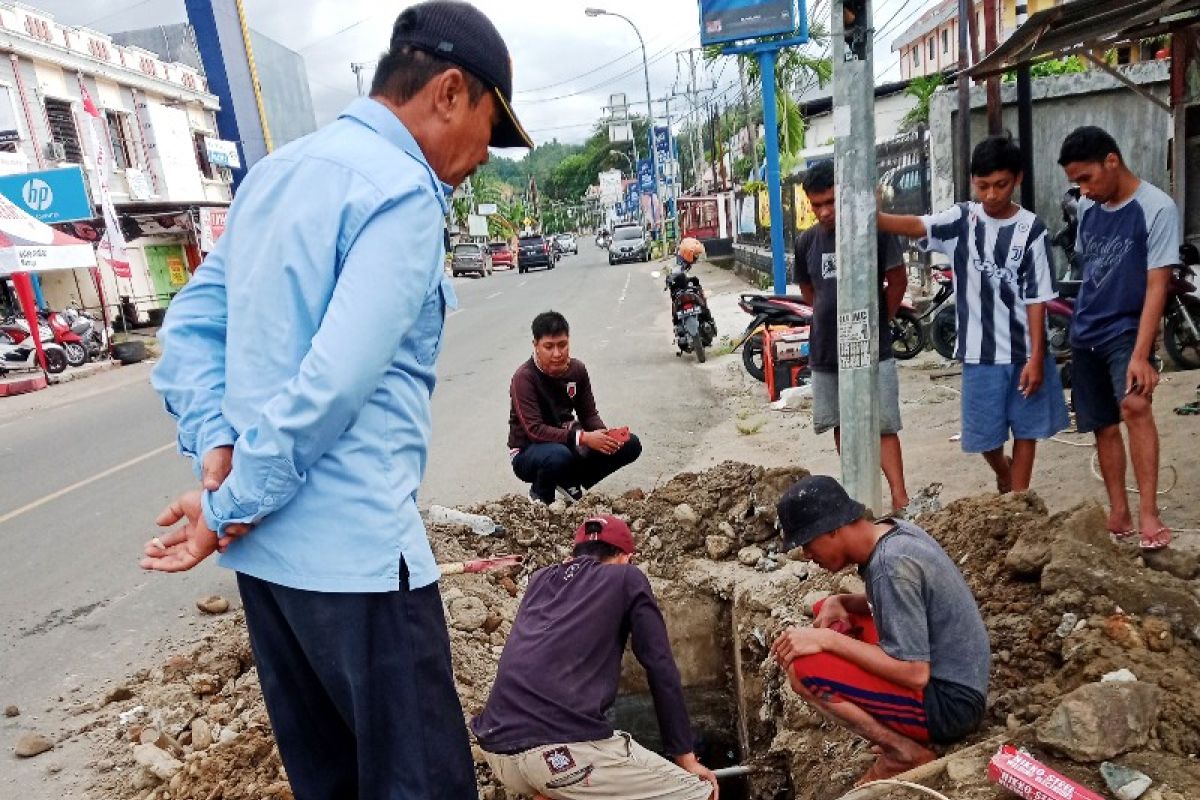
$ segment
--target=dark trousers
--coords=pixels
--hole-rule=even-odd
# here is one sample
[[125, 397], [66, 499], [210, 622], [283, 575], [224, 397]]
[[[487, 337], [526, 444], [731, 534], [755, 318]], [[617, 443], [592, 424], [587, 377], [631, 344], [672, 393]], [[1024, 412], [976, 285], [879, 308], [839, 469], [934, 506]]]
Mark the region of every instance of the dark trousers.
[[404, 566], [400, 590], [386, 593], [330, 593], [291, 589], [238, 573], [238, 582], [261, 686], [278, 746], [296, 800], [476, 800], [477, 790], [467, 731], [453, 679], [447, 630], [437, 584], [410, 591]]
[[615, 454], [606, 455], [596, 451], [588, 451], [587, 455], [580, 456], [573, 448], [561, 444], [535, 443], [525, 448], [513, 458], [512, 465], [515, 475], [521, 480], [532, 485], [532, 494], [547, 503], [554, 501], [555, 486], [579, 486], [588, 489], [618, 470], [636, 461], [642, 450], [639, 438], [632, 436]]

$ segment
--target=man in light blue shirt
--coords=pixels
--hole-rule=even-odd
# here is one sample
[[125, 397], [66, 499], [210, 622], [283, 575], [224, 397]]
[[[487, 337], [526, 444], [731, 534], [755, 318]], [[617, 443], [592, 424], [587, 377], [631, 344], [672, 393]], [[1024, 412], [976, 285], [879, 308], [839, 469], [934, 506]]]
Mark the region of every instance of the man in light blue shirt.
[[164, 526], [184, 520], [184, 527], [146, 544], [145, 569], [184, 571], [220, 549], [222, 565], [236, 571], [265, 700], [297, 800], [347, 798], [465, 798], [477, 795], [464, 723], [453, 680], [436, 568], [416, 504], [430, 440], [430, 401], [446, 309], [457, 302], [443, 272], [445, 195], [488, 158], [488, 146], [532, 146], [510, 108], [511, 64], [505, 44], [488, 19], [467, 3], [431, 0], [401, 13], [367, 99], [356, 100], [333, 124], [274, 153], [251, 169], [231, 209], [227, 231], [189, 285], [174, 299], [162, 330], [163, 356], [152, 380], [178, 422], [179, 450], [196, 461], [205, 488], [181, 496], [157, 521]]

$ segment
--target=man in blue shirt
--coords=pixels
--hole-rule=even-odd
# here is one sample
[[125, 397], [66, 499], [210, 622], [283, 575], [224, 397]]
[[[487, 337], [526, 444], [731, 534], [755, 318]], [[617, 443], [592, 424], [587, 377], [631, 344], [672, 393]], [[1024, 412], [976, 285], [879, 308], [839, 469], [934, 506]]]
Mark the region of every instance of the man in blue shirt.
[[436, 567], [416, 504], [430, 437], [430, 401], [446, 308], [457, 302], [443, 272], [445, 195], [488, 158], [488, 146], [532, 146], [508, 105], [513, 81], [508, 49], [488, 19], [467, 3], [434, 0], [410, 7], [398, 17], [368, 98], [357, 100], [331, 125], [270, 155], [250, 171], [231, 209], [228, 229], [209, 258], [172, 304], [161, 333], [164, 354], [152, 380], [178, 422], [179, 450], [197, 462], [204, 488], [181, 496], [157, 521], [165, 526], [184, 520], [184, 526], [145, 545], [145, 569], [185, 571], [220, 549], [222, 565], [235, 569], [266, 704], [290, 781], [297, 800], [347, 798], [474, 798], [475, 779], [461, 707], [455, 691]]
[[[1081, 191], [1076, 249], [1083, 272], [1071, 329], [1072, 361], [1072, 396], [1079, 432], [1095, 432], [1100, 468], [1111, 504], [1107, 527], [1116, 539], [1138, 536], [1143, 550], [1157, 550], [1169, 545], [1172, 531], [1162, 522], [1157, 505], [1159, 445], [1151, 400], [1160, 376], [1150, 361], [1164, 310], [1171, 268], [1179, 263], [1180, 227], [1177, 206], [1165, 192], [1140, 179], [1127, 167], [1114, 137], [1098, 127], [1086, 126], [1074, 130], [1063, 142], [1059, 162], [1068, 177]], [[1127, 500], [1125, 450], [1120, 427], [1123, 420], [1129, 433], [1131, 459], [1139, 492], [1139, 515], [1135, 525]]]

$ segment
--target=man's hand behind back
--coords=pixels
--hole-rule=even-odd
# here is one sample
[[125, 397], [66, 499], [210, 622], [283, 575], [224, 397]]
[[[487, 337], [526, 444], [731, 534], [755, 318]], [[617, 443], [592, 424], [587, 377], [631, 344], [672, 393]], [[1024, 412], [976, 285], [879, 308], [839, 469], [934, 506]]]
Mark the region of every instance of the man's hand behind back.
[[[210, 492], [216, 492], [224, 482], [232, 470], [234, 448], [230, 446], [222, 446], [211, 449], [203, 456], [201, 481], [204, 489]], [[219, 539], [218, 548], [220, 553], [224, 553], [232, 542], [249, 531], [250, 526], [242, 524], [233, 524], [226, 527], [224, 536]]]
[[719, 788], [716, 775], [699, 761], [692, 752], [675, 757], [676, 764], [688, 772], [709, 783], [713, 789], [709, 800], [718, 800], [719, 794]]
[[189, 570], [218, 550], [218, 539], [217, 534], [208, 529], [201, 507], [201, 491], [195, 490], [183, 494], [160, 514], [155, 523], [162, 527], [168, 527], [184, 520], [183, 526], [161, 537], [155, 537], [146, 543], [140, 565], [143, 569], [168, 572], [177, 572]]

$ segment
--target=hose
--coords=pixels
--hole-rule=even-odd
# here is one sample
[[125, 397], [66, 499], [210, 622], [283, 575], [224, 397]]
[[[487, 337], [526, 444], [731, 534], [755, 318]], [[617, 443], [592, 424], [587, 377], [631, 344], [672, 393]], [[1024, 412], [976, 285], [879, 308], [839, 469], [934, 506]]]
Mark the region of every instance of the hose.
[[915, 783], [907, 781], [892, 779], [879, 779], [854, 788], [849, 792], [843, 795], [839, 800], [850, 800], [858, 793], [864, 790], [878, 786], [885, 785], [891, 785], [898, 786], [918, 791], [939, 800], [952, 800], [949, 797], [931, 788]]

